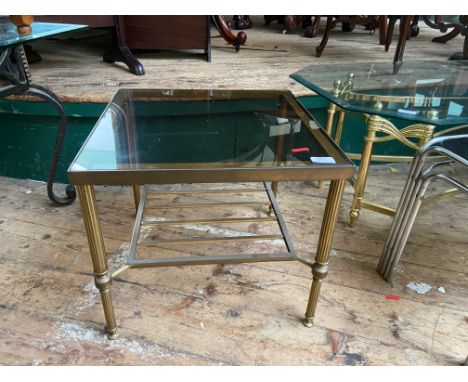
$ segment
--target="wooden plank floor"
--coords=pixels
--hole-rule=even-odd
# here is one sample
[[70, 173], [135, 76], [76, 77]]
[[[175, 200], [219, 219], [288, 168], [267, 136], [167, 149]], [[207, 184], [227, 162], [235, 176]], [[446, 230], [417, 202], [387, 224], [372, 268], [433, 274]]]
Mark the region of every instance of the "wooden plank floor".
[[[378, 33], [372, 34], [360, 27], [351, 33], [342, 33], [339, 25], [332, 33], [328, 44], [321, 58], [315, 57], [315, 48], [320, 42], [321, 37], [312, 39], [303, 37], [303, 29], [299, 28], [287, 34], [282, 34], [282, 26], [275, 23], [264, 27], [262, 18], [254, 17], [255, 27], [246, 31], [247, 35], [247, 42], [238, 53], [212, 30], [212, 62], [208, 63], [204, 59], [189, 53], [162, 51], [158, 53], [138, 53], [137, 57], [145, 67], [146, 74], [142, 76], [134, 76], [121, 64], [112, 65], [102, 62], [102, 53], [108, 48], [109, 40], [102, 37], [63, 42], [47, 40], [35, 42], [34, 46], [43, 57], [42, 61], [31, 66], [35, 82], [48, 86], [66, 101], [75, 102], [107, 102], [117, 89], [122, 87], [163, 88], [246, 89], [289, 89], [297, 95], [311, 94], [306, 88], [289, 78], [290, 74], [308, 65], [326, 65], [330, 63], [379, 61], [392, 62], [398, 36], [397, 31], [389, 52], [385, 52], [384, 47], [378, 44]], [[445, 60], [453, 53], [462, 49], [463, 41], [460, 36], [444, 45], [431, 42], [431, 38], [442, 35], [421, 23], [421, 33], [407, 42], [404, 60]]]
[[[393, 284], [383, 282], [375, 269], [391, 220], [366, 210], [353, 230], [346, 225], [352, 190], [347, 187], [334, 241], [329, 275], [323, 286], [315, 327], [307, 330], [299, 321], [304, 312], [311, 280], [310, 269], [296, 262], [138, 270], [121, 273], [113, 285], [116, 312], [121, 338], [109, 343], [103, 333], [103, 314], [98, 292], [94, 287], [86, 238], [78, 203], [60, 209], [50, 204], [43, 183], [2, 177], [0, 181], [0, 364], [30, 365], [34, 364], [99, 365], [103, 364], [182, 365], [256, 364], [261, 365], [456, 365], [468, 355], [467, 252], [466, 198], [458, 197], [437, 204], [437, 209], [421, 211]], [[313, 53], [320, 40], [303, 38], [300, 30], [283, 35], [279, 26], [263, 27], [261, 19], [255, 18], [256, 27], [248, 31], [248, 45], [238, 53], [214, 36], [211, 64], [189, 54], [164, 52], [138, 55], [146, 69], [146, 75], [138, 78], [122, 68], [103, 63], [101, 57], [105, 45], [101, 39], [79, 40], [66, 44], [60, 41], [40, 41], [34, 47], [43, 55], [43, 61], [31, 66], [35, 81], [51, 88], [65, 101], [107, 102], [119, 87], [141, 87], [262, 89], [289, 88], [297, 95], [310, 93], [289, 78], [289, 74], [307, 65], [319, 65], [346, 60], [361, 61], [377, 60], [391, 62], [396, 44], [386, 54], [377, 37], [360, 29], [348, 34], [334, 30], [323, 56], [317, 59]], [[278, 200], [300, 256], [311, 256], [315, 250], [326, 192], [304, 183], [282, 183]], [[133, 219], [131, 189], [102, 187], [97, 193], [110, 264], [117, 265], [128, 249]], [[429, 42], [438, 32], [422, 27], [420, 35], [408, 42], [405, 59], [445, 59], [463, 46], [460, 38], [443, 45]], [[375, 197], [395, 206], [405, 179], [404, 168], [396, 172], [385, 166], [372, 170], [367, 190]], [[419, 295], [405, 287], [411, 281], [427, 283], [433, 287], [427, 294]], [[400, 301], [388, 301], [384, 295], [399, 295]], [[438, 286], [445, 287], [445, 295], [436, 291]]]
[[[103, 314], [99, 295], [93, 284], [89, 254], [78, 202], [61, 209], [48, 202], [43, 183], [2, 177], [0, 181], [0, 232], [2, 243], [0, 250], [0, 364], [44, 364], [91, 365], [110, 364], [166, 365], [320, 365], [454, 365], [463, 361], [468, 353], [468, 335], [467, 252], [466, 197], [458, 196], [421, 211], [392, 285], [382, 280], [375, 270], [391, 219], [365, 210], [358, 224], [353, 230], [346, 225], [352, 189], [347, 186], [333, 246], [329, 275], [322, 289], [315, 328], [307, 329], [299, 322], [305, 310], [311, 278], [310, 269], [297, 262], [248, 264], [128, 270], [119, 275], [113, 285], [116, 312], [121, 338], [108, 342], [103, 332]], [[279, 202], [299, 255], [311, 256], [315, 251], [326, 192], [301, 182], [280, 183]], [[133, 219], [132, 194], [128, 187], [99, 187], [97, 197], [111, 267], [117, 266], [128, 249]], [[388, 166], [374, 168], [369, 179], [368, 192], [393, 206], [397, 203], [396, 189], [401, 189], [405, 178], [404, 166], [396, 172]], [[411, 282], [425, 282], [433, 287], [427, 294], [419, 295], [405, 286]], [[384, 295], [400, 295], [401, 301], [389, 301]], [[211, 229], [207, 224], [192, 228], [196, 231]], [[445, 287], [445, 295], [436, 290], [439, 286]]]

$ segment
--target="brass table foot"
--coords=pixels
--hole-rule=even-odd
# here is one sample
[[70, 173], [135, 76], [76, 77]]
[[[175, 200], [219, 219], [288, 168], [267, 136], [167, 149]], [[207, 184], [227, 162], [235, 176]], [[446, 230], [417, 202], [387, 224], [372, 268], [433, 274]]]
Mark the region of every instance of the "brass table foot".
[[120, 337], [120, 333], [115, 328], [112, 332], [108, 332], [106, 327], [105, 329], [107, 333], [107, 339], [111, 340], [115, 340]]
[[304, 318], [302, 321], [303, 325], [308, 328], [310, 328], [314, 326], [314, 319], [312, 318]]
[[356, 209], [351, 209], [349, 213], [349, 225], [350, 227], [354, 227], [356, 222], [359, 217], [360, 213], [360, 211]]

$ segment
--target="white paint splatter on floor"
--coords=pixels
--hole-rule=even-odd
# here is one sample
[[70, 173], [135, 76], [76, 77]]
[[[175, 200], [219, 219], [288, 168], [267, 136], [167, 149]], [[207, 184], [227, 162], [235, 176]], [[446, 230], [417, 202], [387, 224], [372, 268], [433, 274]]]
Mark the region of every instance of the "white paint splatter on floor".
[[408, 284], [407, 283], [407, 287], [412, 290], [419, 294], [424, 294], [433, 288], [428, 284], [424, 283], [420, 283], [412, 282]]
[[115, 340], [108, 340], [106, 335], [97, 331], [90, 327], [82, 325], [76, 322], [63, 322], [60, 326], [54, 338], [55, 343], [62, 343], [65, 341], [77, 342], [78, 343], [89, 342], [103, 350], [112, 350], [120, 352], [131, 352], [138, 355], [142, 359], [165, 359], [169, 358], [174, 359], [187, 358], [186, 354], [171, 350], [160, 346], [144, 339], [128, 339], [124, 337], [120, 337]]
[[[190, 230], [202, 232], [210, 234], [228, 237], [250, 236], [253, 235], [249, 232], [227, 229], [225, 229], [209, 225], [203, 224], [183, 224], [184, 228]], [[261, 241], [266, 241], [274, 246], [284, 247], [284, 240], [258, 240]], [[166, 221], [167, 219], [163, 217], [147, 217], [146, 220], [148, 222], [157, 222]], [[148, 236], [147, 234], [144, 238]]]

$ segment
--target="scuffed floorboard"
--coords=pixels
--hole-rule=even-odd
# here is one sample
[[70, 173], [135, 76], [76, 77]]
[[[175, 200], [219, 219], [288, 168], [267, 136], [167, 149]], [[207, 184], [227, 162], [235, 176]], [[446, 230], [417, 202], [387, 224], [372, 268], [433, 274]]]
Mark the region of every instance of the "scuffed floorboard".
[[[421, 211], [392, 285], [382, 280], [375, 269], [390, 223], [390, 218], [365, 210], [353, 230], [346, 225], [352, 189], [347, 185], [334, 241], [329, 272], [322, 289], [315, 327], [307, 329], [299, 322], [305, 310], [311, 279], [310, 269], [298, 262], [220, 265], [128, 270], [117, 276], [113, 284], [114, 304], [121, 337], [115, 341], [108, 341], [103, 333], [104, 319], [99, 295], [93, 284], [90, 257], [78, 202], [60, 209], [47, 200], [43, 183], [1, 177], [0, 183], [0, 364], [29, 365], [335, 365], [456, 365], [463, 361], [468, 353], [467, 234], [466, 215], [468, 208], [466, 197], [458, 196]], [[299, 256], [312, 256], [315, 251], [326, 193], [305, 182], [280, 183], [279, 202]], [[126, 187], [100, 187], [96, 190], [110, 266], [117, 268], [128, 251], [134, 213], [131, 189]], [[389, 165], [372, 169], [367, 188], [369, 193], [391, 205], [397, 205], [398, 195], [406, 176], [404, 166], [390, 170]], [[433, 287], [427, 294], [418, 294], [405, 286], [411, 282], [425, 282]], [[401, 301], [387, 300], [385, 295], [398, 295]], [[439, 286], [445, 287], [445, 295], [436, 290]]]

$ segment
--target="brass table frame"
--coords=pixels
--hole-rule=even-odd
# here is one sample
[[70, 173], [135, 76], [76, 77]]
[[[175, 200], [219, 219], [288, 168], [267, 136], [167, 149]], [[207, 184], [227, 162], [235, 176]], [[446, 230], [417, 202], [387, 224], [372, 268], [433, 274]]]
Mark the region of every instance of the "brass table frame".
[[[367, 132], [364, 138], [364, 144], [362, 153], [346, 153], [351, 160], [360, 160], [357, 176], [352, 178], [350, 182], [354, 189], [352, 204], [349, 213], [349, 225], [353, 227], [360, 215], [361, 209], [366, 209], [389, 216], [395, 216], [396, 209], [365, 199], [365, 189], [371, 161], [400, 163], [405, 162], [411, 163], [413, 156], [378, 155], [372, 155], [373, 144], [393, 140], [397, 140], [406, 146], [412, 148], [417, 152], [431, 139], [467, 127], [463, 125], [450, 128], [438, 133], [434, 133], [435, 125], [419, 123], [413, 124], [399, 130], [395, 125], [386, 119], [377, 115], [352, 112], [365, 120], [367, 127]], [[411, 101], [415, 97], [401, 96], [382, 96], [363, 94], [353, 92], [353, 79], [354, 75], [350, 73], [345, 84], [338, 80], [333, 83], [332, 95], [336, 97], [367, 99], [373, 101], [376, 109], [382, 109], [382, 102], [400, 101], [404, 99]], [[340, 144], [345, 119], [347, 111], [331, 102], [327, 111], [326, 131], [328, 135], [332, 136], [335, 123], [335, 114], [338, 112], [334, 137], [335, 144]], [[424, 201], [423, 205], [460, 193], [457, 189], [451, 188]], [[431, 109], [428, 113], [429, 118], [437, 119], [437, 112]], [[429, 160], [436, 161], [441, 157], [433, 157]]]
[[[93, 266], [95, 284], [100, 292], [106, 323], [105, 329], [109, 339], [118, 338], [117, 326], [111, 292], [112, 279], [118, 274], [131, 268], [230, 263], [235, 263], [297, 260], [309, 266], [312, 272], [312, 283], [303, 324], [307, 327], [313, 326], [321, 285], [327, 275], [329, 258], [333, 236], [345, 183], [353, 175], [354, 167], [351, 162], [329, 166], [313, 165], [306, 168], [289, 166], [273, 167], [269, 166], [252, 168], [233, 167], [223, 168], [157, 168], [139, 169], [125, 168], [121, 170], [88, 172], [74, 171], [69, 170], [68, 175], [77, 188]], [[274, 213], [272, 220], [277, 222], [282, 234], [269, 236], [269, 239], [284, 239], [288, 252], [281, 254], [271, 254], [194, 256], [182, 259], [172, 258], [154, 260], [136, 258], [136, 249], [148, 192], [146, 185], [141, 193], [139, 185], [159, 184], [205, 183], [263, 182], [265, 188], [247, 192], [266, 192], [270, 203], [269, 212]], [[316, 254], [313, 263], [297, 257], [276, 200], [277, 182], [287, 180], [314, 180], [331, 181], [324, 212]], [[127, 264], [112, 274], [109, 269], [101, 226], [97, 208], [94, 185], [132, 185], [137, 212]], [[313, 120], [308, 113], [295, 99], [290, 92], [272, 91], [261, 91], [254, 95], [269, 97], [276, 95], [283, 96], [281, 106], [285, 102], [292, 107], [304, 124], [327, 152], [346, 158], [343, 152], [321, 130], [312, 128]], [[261, 236], [244, 236], [239, 240], [258, 240]], [[196, 242], [191, 239], [174, 241], [171, 243]], [[237, 91], [238, 96], [245, 96], [249, 91]], [[233, 240], [233, 238], [216, 238], [215, 241]], [[177, 91], [183, 94], [192, 94], [193, 91]], [[127, 137], [131, 147], [133, 138]], [[182, 224], [179, 220], [168, 224]], [[158, 208], [169, 208], [176, 207], [171, 205]], [[156, 245], [154, 241], [146, 245]], [[125, 113], [120, 115], [127, 120]]]

